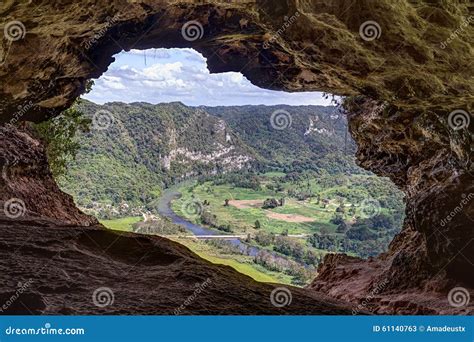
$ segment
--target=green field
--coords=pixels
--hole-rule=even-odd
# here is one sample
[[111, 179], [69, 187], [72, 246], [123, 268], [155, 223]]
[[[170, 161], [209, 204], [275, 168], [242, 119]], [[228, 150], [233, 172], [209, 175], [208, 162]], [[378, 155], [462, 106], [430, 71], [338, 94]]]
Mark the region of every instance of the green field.
[[[258, 281], [267, 282], [276, 282], [301, 286], [313, 279], [317, 266], [327, 253], [338, 252], [354, 256], [368, 257], [383, 252], [399, 228], [403, 215], [402, 199], [393, 195], [391, 184], [375, 176], [361, 175], [320, 176], [313, 173], [287, 174], [280, 172], [268, 172], [263, 174], [231, 175], [185, 182], [176, 187], [182, 196], [171, 203], [173, 211], [180, 216], [199, 225], [216, 230], [221, 234], [244, 235], [246, 243], [260, 249], [255, 257], [246, 255], [225, 245], [176, 237], [179, 233], [171, 222], [159, 221], [168, 229], [154, 230], [155, 234], [172, 236], [178, 242], [185, 245], [203, 258], [211, 262], [230, 266]], [[140, 221], [142, 217], [127, 217], [119, 219], [101, 221], [107, 228], [124, 231], [132, 231], [132, 225]], [[377, 209], [373, 215], [364, 216], [364, 201], [368, 198], [376, 199]]]
[[[256, 233], [255, 222], [258, 220], [265, 231], [277, 234], [281, 234], [288, 229], [288, 234], [311, 234], [319, 231], [323, 227], [327, 228], [330, 232], [334, 232], [336, 226], [329, 222], [334, 213], [337, 206], [331, 203], [325, 208], [311, 200], [301, 201], [294, 199], [287, 199], [285, 206], [276, 208], [269, 210], [258, 207], [242, 208], [238, 208], [232, 205], [224, 206], [225, 199], [240, 200], [265, 200], [266, 198], [278, 196], [279, 195], [265, 189], [258, 191], [248, 189], [231, 187], [231, 185], [224, 185], [212, 186], [209, 181], [201, 185], [181, 188], [182, 197], [173, 203], [173, 210], [185, 218], [187, 214], [182, 210], [186, 202], [195, 201], [209, 201], [207, 209], [218, 217], [218, 225], [230, 225], [234, 233]], [[314, 222], [294, 223], [268, 217], [270, 212], [303, 216], [314, 220]], [[187, 217], [199, 224], [200, 222], [198, 217]]]
[[239, 272], [248, 276], [257, 281], [264, 282], [278, 283], [291, 284], [291, 277], [281, 273], [271, 272], [253, 262], [253, 258], [249, 256], [224, 254], [220, 250], [208, 245], [203, 242], [190, 239], [173, 239], [176, 241], [184, 245], [190, 249], [195, 253], [204, 259], [216, 264], [220, 264], [230, 266]]
[[[281, 234], [286, 231], [290, 234], [312, 234], [320, 232], [324, 228], [325, 233], [335, 233], [337, 225], [331, 222], [341, 202], [347, 208], [353, 207], [353, 212], [347, 210], [340, 214], [346, 222], [350, 223], [354, 222], [359, 214], [364, 199], [370, 196], [385, 201], [391, 195], [390, 190], [377, 176], [363, 175], [354, 175], [343, 178], [339, 183], [330, 183], [325, 179], [309, 178], [302, 181], [282, 181], [284, 173], [280, 172], [268, 172], [260, 176], [260, 189], [253, 189], [237, 187], [230, 184], [222, 184], [216, 185], [211, 181], [184, 185], [178, 190], [183, 194], [181, 198], [173, 203], [173, 210], [180, 215], [196, 223], [201, 223], [200, 218], [196, 216], [188, 216], [184, 210], [186, 203], [195, 202], [206, 203], [205, 209], [217, 217], [216, 226], [229, 225], [235, 234], [256, 234], [255, 221], [259, 220], [262, 229], [270, 233]], [[268, 198], [277, 198], [285, 198], [285, 205], [270, 209], [262, 209], [260, 205], [247, 205], [243, 208], [236, 205], [224, 205], [226, 199], [234, 201], [259, 200], [263, 201]], [[303, 217], [314, 221], [310, 222], [292, 222], [291, 219], [268, 217], [275, 214], [297, 215], [295, 219]], [[289, 193], [306, 192], [313, 194], [302, 200], [289, 195]], [[378, 208], [380, 213], [391, 214], [390, 204]], [[275, 190], [275, 183], [280, 188]]]
[[101, 225], [102, 224], [109, 229], [122, 231], [129, 232], [133, 231], [132, 225], [135, 223], [142, 221], [142, 217], [133, 217], [129, 216], [131, 217], [126, 217], [122, 218], [107, 220], [100, 220]]

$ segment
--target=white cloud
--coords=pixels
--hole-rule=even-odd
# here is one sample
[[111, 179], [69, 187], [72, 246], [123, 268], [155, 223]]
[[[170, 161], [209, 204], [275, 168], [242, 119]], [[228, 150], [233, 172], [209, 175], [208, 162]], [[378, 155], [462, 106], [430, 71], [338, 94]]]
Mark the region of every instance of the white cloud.
[[232, 72], [217, 74], [210, 74], [207, 68], [205, 58], [197, 52], [191, 49], [154, 49], [146, 51], [147, 59], [145, 65], [144, 51], [133, 50], [129, 52], [122, 52], [116, 56], [116, 61], [100, 79], [96, 80], [93, 90], [84, 97], [99, 104], [112, 101], [132, 102], [141, 101], [153, 103], [179, 101], [189, 105], [206, 105], [287, 104], [298, 105], [315, 104], [330, 105], [329, 101], [322, 98], [321, 93], [289, 93], [264, 90], [253, 85], [240, 73]]

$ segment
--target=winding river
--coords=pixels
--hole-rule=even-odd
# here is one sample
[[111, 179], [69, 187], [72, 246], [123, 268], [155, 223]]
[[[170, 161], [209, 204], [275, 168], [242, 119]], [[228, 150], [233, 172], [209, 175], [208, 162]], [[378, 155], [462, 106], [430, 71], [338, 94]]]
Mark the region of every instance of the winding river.
[[[214, 235], [226, 235], [221, 232], [195, 224], [179, 216], [172, 210], [171, 206], [171, 202], [176, 199], [180, 197], [181, 195], [176, 189], [172, 188], [164, 191], [160, 199], [157, 209], [159, 214], [168, 218], [174, 223], [182, 226], [197, 236]], [[227, 239], [225, 240], [236, 246], [240, 249], [242, 253], [251, 256], [256, 256], [260, 250], [259, 248], [252, 246], [247, 245], [239, 239], [235, 238], [236, 239]]]

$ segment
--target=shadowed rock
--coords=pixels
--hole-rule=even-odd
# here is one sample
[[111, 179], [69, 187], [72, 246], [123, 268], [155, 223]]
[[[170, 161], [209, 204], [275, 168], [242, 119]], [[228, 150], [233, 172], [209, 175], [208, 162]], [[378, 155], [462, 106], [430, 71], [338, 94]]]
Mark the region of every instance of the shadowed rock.
[[[385, 284], [380, 291], [378, 312], [421, 312], [416, 303], [423, 303], [427, 311], [465, 313], [447, 305], [446, 294], [453, 286], [462, 286], [472, 292], [474, 263], [473, 207], [470, 198], [473, 191], [472, 136], [473, 76], [474, 32], [472, 7], [467, 2], [366, 0], [351, 2], [343, 0], [219, 1], [168, 1], [112, 2], [96, 1], [93, 6], [81, 6], [71, 2], [42, 2], [38, 5], [8, 1], [0, 6], [5, 23], [20, 21], [25, 26], [18, 41], [4, 37], [0, 49], [0, 121], [14, 123], [22, 120], [41, 121], [66, 109], [84, 89], [87, 80], [101, 75], [113, 61], [112, 55], [123, 50], [165, 47], [193, 47], [207, 57], [211, 72], [240, 71], [253, 83], [264, 88], [297, 91], [320, 90], [351, 97], [346, 101], [351, 131], [359, 147], [358, 160], [362, 166], [380, 175], [389, 177], [406, 193], [407, 211], [403, 230], [393, 241], [388, 252], [373, 260], [366, 261], [339, 256], [328, 256], [311, 288], [357, 302], [370, 295], [379, 284]], [[80, 213], [74, 206], [70, 197], [60, 192], [50, 174], [41, 144], [29, 135], [28, 130], [7, 125], [1, 127], [0, 161], [3, 173], [0, 188], [1, 205], [13, 197], [24, 200], [27, 220], [17, 232], [11, 232], [9, 226], [2, 228], [1, 244], [21, 242], [28, 235], [39, 238], [37, 230], [63, 231], [68, 223], [70, 234], [82, 234], [87, 230], [73, 225], [93, 225], [95, 220]], [[95, 247], [82, 236], [75, 259], [64, 265], [65, 272], [95, 260], [97, 264], [91, 275], [103, 265], [129, 264], [134, 258], [123, 254], [127, 241], [122, 241], [120, 251], [90, 259], [84, 257], [102, 251], [110, 236], [95, 232], [100, 243]], [[124, 283], [130, 291], [149, 291], [148, 281], [139, 277], [123, 279], [112, 272], [104, 272], [102, 282]], [[41, 246], [31, 245], [29, 253], [49, 256], [66, 243], [52, 240]], [[195, 20], [202, 25], [202, 38], [194, 40], [185, 39], [182, 31], [184, 24]], [[363, 25], [375, 21], [380, 28], [375, 39], [363, 37]], [[466, 124], [462, 129], [454, 128], [451, 114], [456, 110], [463, 110]], [[71, 309], [48, 296], [47, 308], [64, 306], [64, 312], [90, 312], [91, 308]], [[127, 304], [148, 309], [161, 306], [152, 302], [147, 306], [132, 296]], [[193, 277], [199, 270], [181, 265], [179, 276]], [[62, 221], [56, 230], [39, 222], [44, 217]], [[155, 258], [165, 260], [171, 269], [180, 262], [156, 252]], [[44, 288], [54, 291], [54, 278], [48, 277]], [[85, 290], [79, 292], [85, 295], [91, 288], [76, 280]], [[27, 277], [31, 269], [15, 272]], [[149, 259], [146, 267], [165, 267], [151, 265], [156, 261]], [[78, 294], [74, 297], [77, 302], [86, 303]], [[10, 293], [13, 289], [10, 283], [3, 292]], [[170, 292], [165, 301], [174, 304]], [[15, 261], [9, 256], [2, 263]]]

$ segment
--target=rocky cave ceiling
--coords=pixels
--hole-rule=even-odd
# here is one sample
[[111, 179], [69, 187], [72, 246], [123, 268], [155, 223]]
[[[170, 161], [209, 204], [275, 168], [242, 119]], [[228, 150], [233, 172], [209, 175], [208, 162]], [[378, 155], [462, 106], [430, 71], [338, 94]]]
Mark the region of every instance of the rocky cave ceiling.
[[[466, 0], [379, 0], [183, 1], [148, 0], [86, 1], [8, 1], [0, 5], [4, 34], [0, 48], [0, 120], [4, 125], [4, 144], [9, 144], [11, 153], [17, 148], [24, 164], [40, 160], [23, 151], [25, 145], [15, 145], [15, 129], [7, 123], [26, 120], [41, 121], [70, 106], [83, 90], [88, 79], [99, 77], [113, 61], [113, 55], [123, 50], [168, 47], [191, 47], [205, 55], [211, 72], [240, 71], [254, 84], [263, 88], [291, 91], [321, 91], [349, 97], [345, 107], [349, 112], [351, 132], [358, 145], [357, 159], [362, 166], [380, 175], [390, 177], [406, 194], [407, 216], [403, 230], [391, 244], [389, 252], [370, 262], [339, 255], [328, 257], [311, 287], [340, 298], [349, 298], [355, 291], [368, 292], [379, 279], [388, 279], [388, 289], [398, 290], [412, 286], [442, 287], [451, 282], [473, 285], [474, 243], [472, 205], [451, 219], [449, 226], [440, 224], [473, 189], [472, 148], [472, 127], [469, 123], [474, 101], [473, 4]], [[13, 180], [1, 192], [2, 199], [19, 192], [28, 199], [31, 189], [15, 186]], [[55, 214], [45, 208], [48, 202], [32, 201], [30, 206], [46, 216]], [[362, 284], [357, 291], [346, 288], [352, 280]], [[190, 22], [197, 24], [197, 32], [185, 31]], [[454, 126], [460, 117], [463, 128]], [[9, 162], [4, 150], [3, 163]], [[50, 183], [45, 189], [56, 191]], [[80, 217], [74, 212], [72, 221]]]

